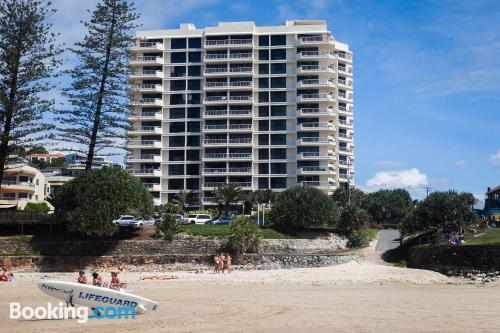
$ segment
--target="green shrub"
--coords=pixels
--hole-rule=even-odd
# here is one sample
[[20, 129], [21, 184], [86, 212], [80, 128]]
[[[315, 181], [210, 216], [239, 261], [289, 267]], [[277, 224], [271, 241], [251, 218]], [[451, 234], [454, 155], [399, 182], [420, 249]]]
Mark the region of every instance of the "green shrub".
[[368, 232], [365, 230], [357, 230], [353, 232], [348, 236], [348, 241], [347, 246], [351, 248], [358, 248], [365, 247], [369, 245], [370, 236]]
[[229, 250], [237, 256], [241, 253], [248, 252], [256, 251], [261, 239], [261, 233], [258, 225], [247, 216], [238, 216], [235, 220], [230, 226], [229, 230], [230, 234], [228, 238], [228, 244]]
[[333, 200], [317, 188], [296, 186], [279, 193], [276, 197], [269, 214], [269, 219], [266, 223], [270, 222], [272, 227], [279, 230], [292, 232], [309, 227], [337, 227], [339, 219], [339, 210]]
[[49, 213], [51, 209], [50, 208], [46, 202], [37, 202], [39, 203], [32, 202], [28, 202], [24, 208], [23, 211], [45, 214]]
[[165, 214], [179, 214], [179, 207], [176, 205], [172, 203], [168, 203], [163, 206], [162, 211]]
[[163, 219], [156, 224], [157, 234], [158, 236], [161, 231], [163, 234], [163, 236], [165, 240], [173, 240], [174, 236], [179, 232], [180, 232], [180, 229], [175, 216], [172, 214], [164, 214]]

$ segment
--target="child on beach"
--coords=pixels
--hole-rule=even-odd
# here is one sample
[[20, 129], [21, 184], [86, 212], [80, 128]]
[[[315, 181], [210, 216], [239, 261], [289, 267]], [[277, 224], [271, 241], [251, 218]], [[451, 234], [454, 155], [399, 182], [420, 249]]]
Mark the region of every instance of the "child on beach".
[[80, 271], [79, 274], [77, 281], [79, 283], [83, 284], [87, 284], [88, 281], [84, 271]]
[[97, 272], [93, 272], [95, 273], [92, 273], [93, 279], [93, 283], [92, 281], [93, 286], [96, 286], [103, 287], [104, 282], [103, 281], [102, 276], [100, 276]]

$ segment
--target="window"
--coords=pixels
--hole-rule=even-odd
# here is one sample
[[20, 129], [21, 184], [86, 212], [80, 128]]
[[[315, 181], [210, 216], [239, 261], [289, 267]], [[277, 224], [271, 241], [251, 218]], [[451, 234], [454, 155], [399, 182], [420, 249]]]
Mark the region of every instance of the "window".
[[258, 150], [258, 154], [259, 160], [265, 160], [269, 159], [269, 151], [266, 147], [266, 149], [260, 149]]
[[183, 161], [184, 159], [184, 151], [180, 150], [172, 150], [170, 151], [169, 152], [169, 161]]
[[170, 137], [169, 138], [169, 146], [172, 147], [185, 147], [184, 136], [172, 136]]
[[275, 92], [271, 92], [271, 102], [286, 102], [286, 92], [282, 91], [279, 91]]
[[265, 102], [269, 102], [269, 93], [267, 92], [259, 92], [259, 102], [261, 103]]
[[188, 104], [201, 104], [201, 94], [188, 94], [187, 96]]
[[269, 145], [269, 138], [267, 134], [259, 134], [259, 145]]
[[172, 80], [170, 84], [170, 90], [173, 91], [181, 91], [185, 90], [186, 86], [185, 80]]
[[186, 165], [186, 174], [189, 175], [199, 175], [200, 173], [199, 168], [199, 164], [190, 164]]
[[258, 128], [259, 131], [268, 131], [269, 129], [269, 121], [267, 120], [259, 120], [258, 125], [259, 125]]
[[282, 177], [278, 177], [280, 178], [271, 178], [271, 188], [273, 189], [282, 188], [286, 188], [286, 178]]
[[170, 125], [170, 133], [178, 133], [185, 132], [185, 126], [184, 122], [171, 122]]
[[188, 55], [189, 62], [201, 62], [201, 52], [189, 52], [189, 57]]
[[286, 106], [284, 105], [272, 105], [271, 108], [271, 116], [286, 116]]
[[190, 38], [189, 41], [189, 48], [201, 48], [201, 38]]
[[286, 135], [284, 134], [272, 134], [271, 137], [271, 145], [286, 145]]
[[182, 94], [174, 94], [170, 95], [170, 104], [172, 105], [176, 105], [185, 104], [184, 95]]
[[269, 36], [259, 36], [259, 46], [269, 46]]
[[198, 190], [200, 188], [199, 183], [199, 179], [187, 179], [186, 182], [186, 188], [190, 190]]
[[269, 106], [265, 105], [267, 106], [259, 106], [259, 117], [268, 117], [269, 115]]
[[168, 184], [169, 191], [170, 190], [179, 190], [184, 188], [184, 180], [182, 179], [169, 179]]
[[186, 74], [186, 68], [184, 67], [172, 67], [171, 70], [171, 77], [184, 77]]
[[269, 50], [265, 49], [266, 50], [259, 50], [259, 60], [269, 60]]
[[282, 45], [286, 45], [286, 35], [272, 35], [271, 38], [271, 45], [274, 46]]
[[201, 90], [201, 81], [199, 80], [189, 80], [188, 83], [188, 90]]
[[186, 47], [186, 39], [184, 38], [173, 38], [171, 41], [171, 49], [185, 49]]
[[188, 118], [200, 118], [200, 108], [198, 107], [189, 107], [187, 112], [188, 116]]
[[184, 175], [184, 165], [182, 164], [172, 164], [168, 166], [168, 171], [169, 175]]
[[274, 159], [285, 159], [287, 158], [286, 153], [286, 149], [282, 148], [272, 148], [271, 151], [271, 158]]
[[269, 88], [269, 79], [267, 78], [259, 78], [259, 88]]
[[269, 68], [268, 64], [259, 64], [259, 74], [269, 74]]
[[201, 66], [189, 66], [188, 69], [188, 76], [201, 76]]
[[[21, 192], [19, 193], [18, 194], [18, 199], [28, 199], [28, 193]], [[15, 199], [15, 196], [14, 197]]]
[[186, 156], [188, 161], [199, 161], [200, 159], [200, 151], [198, 150], [189, 150], [186, 152], [187, 156]]
[[271, 174], [286, 174], [286, 163], [271, 163]]
[[274, 131], [286, 131], [286, 120], [271, 120], [271, 130]]
[[269, 164], [267, 163], [262, 163], [258, 164], [258, 174], [269, 174]]
[[186, 61], [186, 53], [184, 52], [172, 52], [171, 55], [171, 63], [185, 63]]
[[170, 110], [170, 119], [174, 119], [185, 118], [185, 109], [183, 108], [173, 108], [171, 109]]
[[200, 132], [200, 122], [193, 122], [191, 121], [187, 123], [187, 132]]
[[286, 72], [286, 64], [284, 63], [274, 63], [272, 64], [271, 65], [271, 74], [285, 74]]
[[272, 50], [271, 51], [271, 60], [285, 60], [286, 58], [286, 50], [284, 49], [274, 49]]
[[271, 78], [271, 88], [286, 88], [286, 78], [284, 77], [275, 77]]
[[[200, 137], [198, 136], [188, 136], [187, 138], [187, 142], [186, 146], [193, 147], [199, 147], [200, 145]], [[189, 123], [188, 126], [189, 128]], [[199, 128], [199, 125], [198, 126]]]

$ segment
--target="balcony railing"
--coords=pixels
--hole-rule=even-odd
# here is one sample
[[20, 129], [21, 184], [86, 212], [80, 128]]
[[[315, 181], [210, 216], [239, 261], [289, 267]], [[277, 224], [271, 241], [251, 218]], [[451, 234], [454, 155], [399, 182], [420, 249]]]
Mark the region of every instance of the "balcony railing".
[[153, 140], [129, 140], [131, 141], [127, 141], [127, 146], [154, 146], [155, 141]]
[[150, 105], [154, 104], [161, 105], [162, 101], [162, 99], [156, 98], [143, 98], [141, 99], [137, 99], [131, 100], [131, 104], [145, 104]]
[[156, 156], [160, 156], [161, 155], [153, 154], [143, 154], [139, 155], [128, 155], [127, 158], [129, 160], [154, 160], [155, 155]]
[[299, 84], [299, 86], [311, 86], [320, 85], [325, 86], [334, 85], [334, 84], [331, 80], [313, 79], [306, 79], [298, 82]]
[[299, 168], [304, 172], [325, 172], [329, 170], [328, 167], [312, 166], [306, 166]]
[[231, 144], [247, 144], [252, 143], [252, 138], [230, 138], [228, 142]]
[[334, 96], [330, 94], [326, 93], [319, 93], [315, 94], [302, 94], [298, 96], [300, 100], [334, 100]]
[[151, 63], [155, 63], [161, 61], [162, 58], [161, 57], [151, 56], [138, 56], [136, 57], [132, 57], [130, 60], [130, 62], [136, 62]]
[[299, 57], [326, 57], [332, 57], [336, 54], [335, 53], [326, 51], [303, 51], [298, 53]]
[[149, 175], [153, 174], [155, 170], [160, 170], [158, 169], [129, 169], [125, 170], [130, 174], [137, 175]]
[[229, 129], [250, 129], [252, 128], [252, 124], [230, 124], [229, 127]]
[[206, 153], [205, 156], [205, 158], [220, 159], [228, 158], [227, 157], [227, 153]]
[[206, 88], [219, 88], [238, 87], [251, 87], [252, 85], [252, 81], [236, 81], [232, 82], [228, 82], [230, 83], [224, 82], [206, 82], [205, 85]]
[[204, 130], [222, 130], [227, 129], [227, 125], [226, 124], [222, 124], [220, 125], [204, 125]]
[[35, 187], [35, 184], [31, 182], [16, 181], [2, 180], [1, 184], [5, 186], [15, 185], [19, 186], [30, 187]]
[[205, 40], [205, 45], [208, 46], [212, 46], [231, 45], [246, 45], [251, 44], [253, 43], [252, 39], [229, 39], [225, 40]]
[[229, 114], [232, 115], [250, 115], [252, 114], [252, 110], [229, 110]]
[[138, 46], [138, 47], [145, 48], [158, 47], [162, 46], [162, 44], [158, 42], [140, 42]]
[[299, 183], [300, 184], [303, 186], [320, 187], [330, 187], [334, 186], [334, 183], [327, 182], [323, 181], [304, 181]]
[[323, 128], [327, 129], [333, 126], [331, 123], [325, 122], [309, 122], [307, 123], [302, 123], [300, 124], [302, 128]]
[[303, 137], [299, 140], [303, 143], [329, 143], [333, 141], [329, 138], [325, 137]]
[[250, 59], [253, 57], [252, 53], [236, 53], [234, 54], [206, 54], [205, 57], [206, 60], [218, 60], [237, 59]]
[[253, 157], [251, 153], [229, 153], [229, 158], [232, 159], [249, 158]]
[[332, 114], [333, 112], [332, 110], [324, 108], [302, 108], [300, 109], [299, 109], [302, 114]]
[[204, 112], [205, 116], [222, 116], [227, 115], [227, 111], [225, 110], [205, 110]]
[[211, 144], [219, 145], [220, 144], [226, 144], [227, 142], [227, 140], [225, 139], [205, 139], [204, 138], [203, 143], [208, 145]]
[[131, 131], [146, 132], [154, 132], [156, 127], [154, 126], [139, 126], [137, 127], [132, 127]]
[[301, 43], [318, 43], [327, 42], [328, 40], [328, 39], [322, 36], [311, 36], [309, 37], [302, 37], [299, 39]]

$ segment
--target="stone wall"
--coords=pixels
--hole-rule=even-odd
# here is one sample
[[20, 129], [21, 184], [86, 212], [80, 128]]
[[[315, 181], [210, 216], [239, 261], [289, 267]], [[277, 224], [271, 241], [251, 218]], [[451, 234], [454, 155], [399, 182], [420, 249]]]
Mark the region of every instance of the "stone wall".
[[459, 245], [457, 246], [444, 244], [433, 246], [415, 246], [408, 249], [410, 267], [429, 269], [445, 273], [451, 271], [471, 271], [476, 270], [488, 272], [500, 270], [500, 244], [496, 245]]

